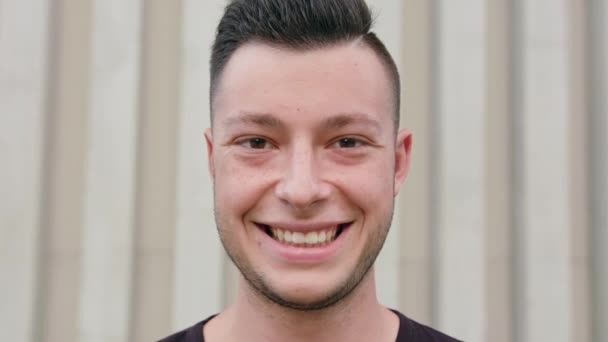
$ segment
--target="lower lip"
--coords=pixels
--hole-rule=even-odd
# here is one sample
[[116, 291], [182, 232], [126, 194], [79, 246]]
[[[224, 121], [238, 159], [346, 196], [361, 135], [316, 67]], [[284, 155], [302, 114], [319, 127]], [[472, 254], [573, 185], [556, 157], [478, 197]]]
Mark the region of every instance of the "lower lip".
[[336, 255], [338, 251], [344, 243], [346, 236], [352, 225], [352, 224], [342, 230], [341, 234], [334, 240], [331, 243], [318, 246], [306, 247], [302, 247], [284, 244], [267, 235], [265, 232], [258, 228], [259, 233], [263, 235], [263, 239], [261, 241], [261, 246], [272, 253], [289, 262], [300, 263], [318, 263], [330, 259]]

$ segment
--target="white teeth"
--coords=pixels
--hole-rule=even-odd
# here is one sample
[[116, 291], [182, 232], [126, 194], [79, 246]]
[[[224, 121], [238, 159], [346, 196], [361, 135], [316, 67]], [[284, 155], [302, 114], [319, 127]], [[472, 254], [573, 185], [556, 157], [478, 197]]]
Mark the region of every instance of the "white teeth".
[[284, 235], [283, 231], [279, 229], [276, 229], [275, 232], [275, 237], [277, 237], [279, 241], [283, 241]]
[[316, 244], [318, 241], [318, 236], [316, 232], [308, 232], [310, 233], [306, 234], [306, 243], [311, 244]]
[[324, 243], [326, 240], [326, 235], [325, 231], [321, 231], [318, 235], [318, 242], [320, 243]]
[[319, 245], [331, 242], [335, 239], [336, 235], [336, 228], [328, 230], [320, 231], [315, 231], [306, 233], [300, 232], [294, 232], [280, 229], [276, 228], [271, 228], [272, 234], [276, 240], [289, 244], [300, 245]]
[[306, 240], [305, 236], [303, 233], [297, 232], [293, 232], [292, 235], [292, 242], [296, 244], [300, 244], [305, 242]]

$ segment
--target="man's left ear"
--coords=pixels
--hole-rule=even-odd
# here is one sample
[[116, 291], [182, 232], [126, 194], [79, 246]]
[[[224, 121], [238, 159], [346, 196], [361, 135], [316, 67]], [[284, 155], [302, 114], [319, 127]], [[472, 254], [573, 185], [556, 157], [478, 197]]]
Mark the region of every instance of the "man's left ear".
[[394, 197], [398, 194], [401, 186], [407, 176], [409, 171], [411, 154], [412, 140], [412, 134], [410, 130], [405, 128], [400, 130], [397, 135], [396, 142], [395, 158], [394, 191]]
[[204, 135], [206, 142], [207, 148], [208, 170], [211, 177], [213, 179], [215, 175], [213, 156], [213, 143], [212, 132], [211, 128], [207, 128], [205, 131]]

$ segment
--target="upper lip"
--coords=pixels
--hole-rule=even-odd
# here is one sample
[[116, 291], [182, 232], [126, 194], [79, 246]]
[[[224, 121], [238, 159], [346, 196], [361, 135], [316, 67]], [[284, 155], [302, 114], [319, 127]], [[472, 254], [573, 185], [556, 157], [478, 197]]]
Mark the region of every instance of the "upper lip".
[[276, 222], [266, 222], [256, 221], [255, 223], [260, 226], [268, 226], [269, 228], [300, 232], [307, 232], [327, 230], [337, 228], [341, 225], [347, 225], [353, 222], [351, 221], [341, 221], [329, 222], [307, 223], [298, 223]]

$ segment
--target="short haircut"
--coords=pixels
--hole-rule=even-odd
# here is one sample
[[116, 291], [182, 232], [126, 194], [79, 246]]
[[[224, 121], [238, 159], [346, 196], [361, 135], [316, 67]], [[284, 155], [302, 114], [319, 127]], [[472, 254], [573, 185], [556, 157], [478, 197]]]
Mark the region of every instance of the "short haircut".
[[400, 91], [400, 79], [396, 64], [383, 43], [371, 29], [373, 21], [371, 11], [364, 0], [232, 0], [227, 5], [218, 26], [210, 60], [210, 107], [213, 116], [213, 101], [223, 71], [235, 51], [246, 42], [256, 41], [297, 50], [311, 50], [348, 42], [358, 39], [374, 51], [386, 69], [392, 87], [394, 102], [393, 120], [396, 129], [399, 125]]

